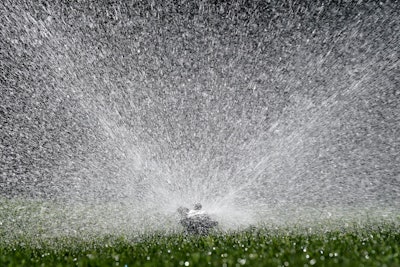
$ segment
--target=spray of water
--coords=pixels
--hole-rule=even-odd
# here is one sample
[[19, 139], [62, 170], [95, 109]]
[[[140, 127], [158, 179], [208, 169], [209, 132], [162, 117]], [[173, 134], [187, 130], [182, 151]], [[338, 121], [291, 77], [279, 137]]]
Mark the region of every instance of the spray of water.
[[104, 6], [94, 3], [28, 3], [3, 1], [1, 5], [1, 77], [0, 121], [1, 125], [0, 190], [4, 202], [1, 223], [5, 228], [50, 235], [80, 233], [85, 230], [92, 233], [118, 232], [124, 234], [134, 232], [177, 229], [176, 208], [201, 202], [206, 210], [219, 221], [223, 230], [254, 224], [309, 224], [333, 218], [364, 220], [368, 217], [396, 218], [400, 200], [399, 154], [400, 110], [399, 73], [400, 13], [393, 2], [349, 3], [296, 3], [292, 1], [267, 2], [197, 3], [183, 1], [155, 3], [117, 3]]

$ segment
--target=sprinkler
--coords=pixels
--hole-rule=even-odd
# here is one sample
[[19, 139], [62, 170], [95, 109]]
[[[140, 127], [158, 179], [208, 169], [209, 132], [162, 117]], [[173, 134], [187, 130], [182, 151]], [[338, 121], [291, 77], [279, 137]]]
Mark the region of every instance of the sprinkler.
[[189, 210], [188, 208], [182, 207], [178, 208], [178, 212], [181, 217], [180, 224], [185, 227], [185, 231], [189, 234], [200, 235], [207, 235], [211, 229], [217, 226], [218, 222], [214, 220], [202, 209], [202, 204], [198, 203], [194, 205], [194, 210]]

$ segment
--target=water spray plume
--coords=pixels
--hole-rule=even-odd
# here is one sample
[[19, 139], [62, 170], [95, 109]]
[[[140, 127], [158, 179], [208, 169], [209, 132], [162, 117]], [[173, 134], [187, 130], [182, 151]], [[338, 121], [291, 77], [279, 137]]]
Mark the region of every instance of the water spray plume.
[[0, 4], [1, 19], [0, 44], [2, 59], [0, 65], [1, 94], [0, 103], [0, 179], [1, 209], [15, 212], [15, 216], [0, 215], [0, 221], [7, 231], [49, 235], [97, 234], [118, 233], [123, 235], [153, 231], [182, 231], [176, 209], [200, 202], [212, 218], [218, 221], [218, 229], [223, 230], [259, 225], [314, 224], [329, 220], [378, 218], [395, 219], [399, 217], [400, 193], [399, 161], [400, 149], [400, 108], [399, 73], [400, 13], [394, 2], [324, 3], [260, 2], [204, 3], [162, 1], [158, 3], [115, 3], [104, 6], [96, 3], [25, 3], [6, 0]]

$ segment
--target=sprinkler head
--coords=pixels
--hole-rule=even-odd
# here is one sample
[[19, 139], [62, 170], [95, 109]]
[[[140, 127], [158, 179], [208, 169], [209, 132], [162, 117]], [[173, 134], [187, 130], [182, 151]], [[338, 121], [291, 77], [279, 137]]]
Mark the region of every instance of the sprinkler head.
[[196, 203], [194, 206], [194, 210], [201, 210], [202, 209], [202, 205], [200, 203]]

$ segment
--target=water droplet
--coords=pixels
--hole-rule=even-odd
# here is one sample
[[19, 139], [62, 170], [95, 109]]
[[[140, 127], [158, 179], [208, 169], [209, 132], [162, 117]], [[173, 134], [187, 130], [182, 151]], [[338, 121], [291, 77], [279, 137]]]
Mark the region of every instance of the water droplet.
[[246, 259], [243, 259], [239, 258], [238, 261], [239, 264], [244, 265], [246, 263]]

